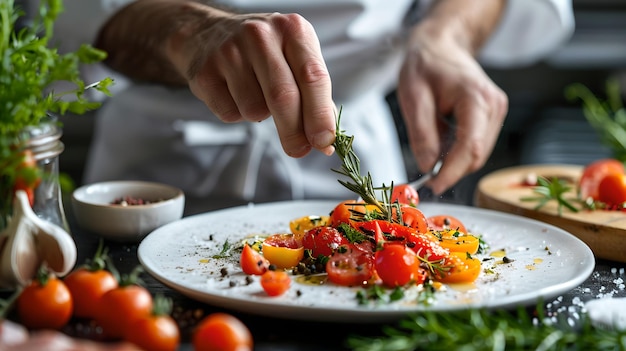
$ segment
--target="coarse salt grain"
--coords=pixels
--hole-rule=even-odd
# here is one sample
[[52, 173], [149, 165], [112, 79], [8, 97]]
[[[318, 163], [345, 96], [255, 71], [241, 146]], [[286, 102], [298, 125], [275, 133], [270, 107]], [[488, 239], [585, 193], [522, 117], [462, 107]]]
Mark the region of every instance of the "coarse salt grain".
[[585, 305], [587, 312], [592, 324], [596, 327], [613, 328], [617, 330], [626, 330], [626, 298], [603, 298], [589, 301]]

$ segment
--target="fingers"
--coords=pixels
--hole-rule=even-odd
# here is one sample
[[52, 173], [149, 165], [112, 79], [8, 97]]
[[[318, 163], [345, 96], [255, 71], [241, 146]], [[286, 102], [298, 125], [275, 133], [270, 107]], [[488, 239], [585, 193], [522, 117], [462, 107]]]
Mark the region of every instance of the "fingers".
[[219, 118], [226, 122], [261, 121], [272, 115], [284, 150], [290, 156], [301, 157], [307, 154], [313, 147], [331, 155], [335, 132], [335, 108], [332, 98], [331, 81], [322, 56], [318, 40], [312, 26], [299, 15], [268, 14], [244, 17], [234, 31], [212, 52], [207, 55], [199, 72], [190, 82], [191, 89]]
[[481, 94], [476, 94], [460, 100], [454, 110], [456, 124], [454, 141], [444, 157], [443, 165], [438, 175], [428, 184], [435, 194], [440, 194], [455, 184], [466, 175], [476, 171], [484, 165], [492, 151], [498, 138], [508, 107], [508, 102], [505, 94], [494, 85]]

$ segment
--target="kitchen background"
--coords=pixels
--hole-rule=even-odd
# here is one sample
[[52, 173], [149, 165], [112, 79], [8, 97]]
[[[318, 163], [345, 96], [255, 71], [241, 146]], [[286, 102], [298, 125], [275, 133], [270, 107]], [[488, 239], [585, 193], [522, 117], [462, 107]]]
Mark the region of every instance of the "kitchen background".
[[[573, 0], [576, 24], [575, 33], [568, 43], [542, 62], [528, 67], [502, 70], [487, 68], [487, 72], [492, 78], [509, 96], [509, 112], [495, 150], [484, 168], [463, 180], [441, 198], [435, 198], [425, 190], [420, 193], [423, 199], [444, 201], [455, 200], [468, 205], [472, 203], [475, 186], [480, 177], [496, 169], [520, 164], [549, 163], [585, 164], [597, 158], [609, 156], [607, 149], [602, 146], [582, 114], [581, 103], [568, 101], [564, 95], [564, 88], [573, 83], [581, 83], [587, 86], [599, 97], [604, 96], [606, 79], [617, 78], [622, 82], [622, 89], [626, 94], [626, 0]], [[94, 118], [92, 114], [81, 116], [66, 116], [61, 119], [64, 124], [63, 141], [67, 147], [60, 158], [60, 170], [70, 176], [78, 186], [82, 183], [82, 173], [94, 126]], [[419, 175], [412, 161], [412, 156], [407, 148], [405, 152], [410, 179]], [[394, 93], [388, 97], [392, 109], [397, 110]], [[401, 119], [397, 117], [400, 137], [405, 141]]]

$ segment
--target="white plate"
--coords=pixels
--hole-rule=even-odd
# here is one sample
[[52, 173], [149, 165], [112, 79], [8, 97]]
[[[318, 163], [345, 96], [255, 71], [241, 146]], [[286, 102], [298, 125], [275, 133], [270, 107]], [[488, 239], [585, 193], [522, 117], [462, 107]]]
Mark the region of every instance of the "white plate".
[[290, 290], [280, 297], [268, 297], [263, 291], [256, 276], [251, 281], [240, 271], [237, 254], [227, 258], [213, 258], [222, 252], [226, 240], [234, 246], [250, 236], [289, 232], [288, 221], [306, 215], [327, 215], [338, 202], [320, 201], [300, 201], [296, 202], [281, 202], [232, 208], [188, 217], [155, 230], [142, 241], [138, 249], [138, 256], [145, 269], [164, 284], [193, 299], [220, 307], [251, 313], [276, 317], [322, 321], [364, 322], [378, 322], [398, 320], [411, 312], [426, 310], [444, 311], [471, 308], [506, 308], [537, 303], [541, 298], [548, 299], [575, 288], [586, 280], [593, 271], [595, 261], [592, 251], [578, 238], [552, 225], [500, 212], [450, 204], [422, 203], [418, 207], [427, 215], [449, 214], [461, 220], [472, 233], [479, 235], [491, 246], [490, 251], [504, 250], [512, 262], [503, 264], [501, 257], [483, 256], [491, 259], [483, 262], [483, 269], [475, 284], [462, 286], [449, 286], [435, 293], [435, 302], [427, 306], [417, 302], [417, 289], [409, 290], [402, 301], [385, 304], [359, 305], [355, 296], [357, 288], [338, 287], [329, 283], [322, 285], [301, 284], [294, 278]]

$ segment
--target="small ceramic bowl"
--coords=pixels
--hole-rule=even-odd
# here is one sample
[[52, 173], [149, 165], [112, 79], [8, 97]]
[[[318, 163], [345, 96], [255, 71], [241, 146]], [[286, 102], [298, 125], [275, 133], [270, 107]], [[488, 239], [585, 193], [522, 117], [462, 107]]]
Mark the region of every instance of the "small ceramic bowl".
[[86, 185], [74, 190], [72, 197], [72, 208], [78, 224], [81, 228], [98, 234], [107, 239], [122, 242], [138, 242], [150, 232], [163, 225], [181, 219], [184, 210], [185, 198], [183, 191], [177, 188], [164, 184], [142, 181], [110, 181]]

